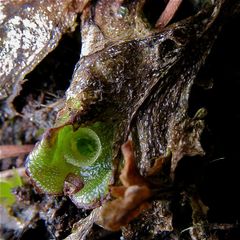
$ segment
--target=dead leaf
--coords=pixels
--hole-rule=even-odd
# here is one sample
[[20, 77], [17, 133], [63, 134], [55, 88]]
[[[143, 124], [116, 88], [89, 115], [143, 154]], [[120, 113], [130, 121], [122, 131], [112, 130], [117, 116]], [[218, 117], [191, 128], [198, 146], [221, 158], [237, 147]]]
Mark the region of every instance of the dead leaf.
[[[140, 215], [143, 211], [147, 209], [151, 206], [148, 201], [153, 195], [151, 183], [148, 179], [141, 176], [138, 169], [136, 165], [132, 143], [131, 141], [127, 141], [126, 143], [122, 145], [122, 151], [124, 158], [124, 167], [121, 172], [120, 179], [123, 185], [124, 186], [115, 186], [111, 188], [111, 195], [117, 198], [112, 201], [106, 203], [103, 207], [101, 214], [101, 224], [105, 229], [113, 231], [118, 231], [121, 227], [126, 225], [132, 220]], [[165, 159], [164, 157], [160, 157], [155, 163], [153, 167], [150, 172], [152, 176], [158, 171], [160, 171]]]

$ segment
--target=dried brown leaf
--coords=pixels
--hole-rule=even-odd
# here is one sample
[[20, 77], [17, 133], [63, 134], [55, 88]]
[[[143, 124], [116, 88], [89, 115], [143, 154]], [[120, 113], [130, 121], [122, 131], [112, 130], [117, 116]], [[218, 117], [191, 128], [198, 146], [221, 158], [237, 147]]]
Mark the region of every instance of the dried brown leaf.
[[136, 165], [134, 156], [132, 143], [131, 141], [127, 141], [126, 143], [122, 145], [122, 151], [124, 159], [125, 160], [124, 167], [122, 170], [120, 177], [121, 183], [122, 181], [123, 186], [128, 187], [132, 185], [147, 185], [146, 180], [140, 175]]
[[109, 202], [103, 207], [102, 214], [102, 225], [107, 229], [113, 231], [117, 231], [123, 226], [127, 224], [133, 219], [139, 215], [143, 210], [149, 208], [149, 204], [145, 201], [152, 195], [151, 191], [147, 186], [143, 186], [133, 185], [134, 186], [129, 186], [125, 192], [123, 198], [118, 198], [113, 201]]
[[124, 167], [121, 172], [120, 179], [123, 185], [124, 186], [115, 186], [111, 188], [111, 195], [118, 198], [105, 204], [102, 210], [101, 216], [102, 214], [101, 224], [107, 229], [113, 231], [118, 231], [121, 227], [126, 225], [132, 220], [141, 214], [141, 212], [149, 207], [150, 205], [147, 201], [152, 195], [152, 191], [147, 180], [141, 176], [136, 166], [132, 143], [131, 141], [127, 141], [126, 143], [122, 145], [122, 152], [124, 157], [125, 163]]

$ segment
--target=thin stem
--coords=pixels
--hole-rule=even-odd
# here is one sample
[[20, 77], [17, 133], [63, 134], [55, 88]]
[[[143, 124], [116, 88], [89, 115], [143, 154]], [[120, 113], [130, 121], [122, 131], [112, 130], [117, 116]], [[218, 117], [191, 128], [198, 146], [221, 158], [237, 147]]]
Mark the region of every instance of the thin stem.
[[156, 28], [164, 28], [171, 20], [175, 14], [179, 7], [182, 2], [182, 0], [169, 0], [169, 1], [166, 7], [157, 21], [155, 25]]
[[0, 148], [0, 159], [8, 158], [12, 157], [16, 157], [22, 154], [26, 154], [33, 150], [34, 145], [30, 145], [30, 144], [28, 145], [1, 145]]

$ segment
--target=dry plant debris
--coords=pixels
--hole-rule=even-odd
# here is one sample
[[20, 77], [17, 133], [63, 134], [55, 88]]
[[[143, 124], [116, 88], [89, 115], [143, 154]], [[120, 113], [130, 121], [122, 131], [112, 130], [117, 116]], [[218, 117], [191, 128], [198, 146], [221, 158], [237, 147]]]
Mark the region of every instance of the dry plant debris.
[[[133, 148], [132, 141], [128, 140], [125, 144], [122, 145], [122, 150], [124, 161], [124, 167], [121, 172], [119, 179], [123, 185], [111, 187], [110, 191], [112, 196], [116, 198], [115, 200], [105, 203], [101, 212], [102, 216], [101, 224], [107, 229], [113, 231], [118, 231], [121, 227], [126, 225], [132, 220], [141, 214], [145, 210], [150, 207], [148, 200], [153, 196], [154, 192], [154, 187], [157, 188], [148, 179], [141, 176], [137, 168]], [[154, 166], [150, 170], [150, 176], [154, 175], [161, 170], [164, 158], [156, 159]]]

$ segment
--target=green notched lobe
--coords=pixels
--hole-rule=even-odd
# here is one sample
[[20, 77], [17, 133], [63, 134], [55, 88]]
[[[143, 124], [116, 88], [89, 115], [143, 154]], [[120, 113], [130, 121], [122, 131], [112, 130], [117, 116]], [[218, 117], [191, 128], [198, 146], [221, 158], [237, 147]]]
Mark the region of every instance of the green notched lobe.
[[81, 127], [74, 131], [72, 125], [67, 125], [60, 128], [52, 129], [52, 131], [46, 135], [30, 155], [28, 161], [27, 168], [30, 175], [38, 188], [47, 193], [52, 194], [61, 194], [63, 191], [64, 182], [68, 174], [73, 173], [80, 177], [84, 183], [84, 187], [72, 197], [73, 201], [78, 205], [90, 207], [89, 206], [106, 195], [111, 175], [113, 128], [106, 124], [101, 122], [97, 122], [90, 126], [86, 127]]
[[15, 170], [13, 176], [5, 179], [6, 178], [0, 178], [0, 204], [7, 206], [9, 206], [13, 204], [16, 200], [16, 198], [14, 194], [12, 192], [13, 188], [15, 188], [21, 186], [22, 186], [22, 182], [20, 177], [17, 171]]

